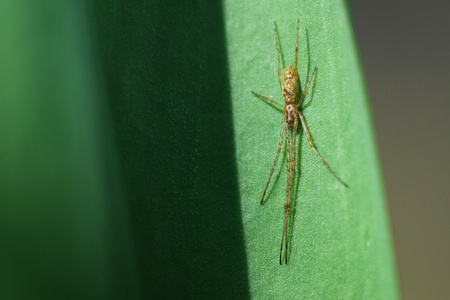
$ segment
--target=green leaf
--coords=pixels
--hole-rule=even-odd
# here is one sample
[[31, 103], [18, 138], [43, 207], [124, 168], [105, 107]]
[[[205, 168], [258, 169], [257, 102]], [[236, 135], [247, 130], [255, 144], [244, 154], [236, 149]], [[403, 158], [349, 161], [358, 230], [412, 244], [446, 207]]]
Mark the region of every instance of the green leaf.
[[[390, 238], [376, 148], [366, 94], [347, 10], [343, 2], [322, 2], [270, 3], [256, 7], [233, 0], [226, 7], [227, 40], [230, 66], [230, 79], [239, 181], [251, 295], [255, 298], [279, 299], [296, 297], [304, 299], [395, 299], [397, 291]], [[282, 51], [286, 65], [295, 65], [296, 20], [300, 18], [299, 71], [303, 88], [317, 65], [317, 72], [306, 98], [303, 112], [315, 145], [337, 174], [349, 185], [348, 189], [331, 175], [311, 150], [300, 129], [297, 159], [297, 170], [293, 195], [294, 206], [290, 238], [288, 266], [278, 266], [282, 227], [286, 178], [285, 157], [281, 157], [263, 207], [259, 203], [276, 153], [282, 113], [252, 95], [252, 90], [283, 103], [277, 76], [277, 57], [272, 22], [277, 22]]]
[[[135, 244], [144, 295], [172, 298], [263, 298], [274, 299], [298, 297], [337, 298], [395, 298], [396, 289], [390, 241], [375, 145], [363, 82], [344, 3], [306, 5], [269, 2], [256, 6], [240, 1], [229, 1], [224, 8], [213, 2], [174, 5], [155, 1], [138, 5], [118, 4], [107, 6], [98, 3], [95, 11], [100, 33], [123, 166], [133, 218]], [[276, 72], [277, 66], [272, 23], [278, 21], [282, 49], [287, 63], [293, 64], [297, 17], [301, 19], [300, 70], [303, 86], [315, 65], [319, 68], [307, 98], [304, 113], [318, 149], [336, 171], [351, 186], [347, 190], [326, 170], [309, 148], [304, 138], [300, 138], [295, 191], [295, 204], [288, 266], [279, 266], [278, 257], [282, 226], [285, 171], [277, 171], [265, 205], [261, 207], [259, 203], [277, 147], [281, 114], [252, 95], [252, 89], [281, 101]]]
[[132, 216], [133, 235], [143, 297], [174, 299], [185, 298], [236, 299], [249, 297], [246, 251], [243, 236], [231, 106], [224, 25], [219, 2], [206, 1], [195, 4], [184, 2], [173, 5], [167, 2], [123, 3], [108, 4], [97, 0], [91, 8], [97, 25], [115, 124], [127, 195]]

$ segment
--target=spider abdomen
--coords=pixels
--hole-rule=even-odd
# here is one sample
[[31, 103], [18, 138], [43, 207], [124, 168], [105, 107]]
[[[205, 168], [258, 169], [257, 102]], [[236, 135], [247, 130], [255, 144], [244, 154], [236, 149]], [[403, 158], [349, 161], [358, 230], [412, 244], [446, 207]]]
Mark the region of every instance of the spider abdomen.
[[284, 102], [287, 104], [291, 103], [294, 104], [296, 103], [299, 93], [299, 86], [298, 73], [296, 69], [295, 69], [290, 65], [285, 68], [284, 72], [282, 90]]

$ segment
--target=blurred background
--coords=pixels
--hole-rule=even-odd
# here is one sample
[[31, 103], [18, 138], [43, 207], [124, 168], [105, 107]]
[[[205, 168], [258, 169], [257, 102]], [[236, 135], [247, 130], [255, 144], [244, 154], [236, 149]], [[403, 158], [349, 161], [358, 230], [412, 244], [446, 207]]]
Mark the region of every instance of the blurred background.
[[366, 78], [383, 166], [385, 183], [395, 243], [397, 263], [403, 299], [450, 299], [450, 216], [449, 211], [450, 187], [450, 119], [448, 115], [450, 108], [450, 59], [449, 17], [450, 1], [408, 1], [406, 6], [404, 1], [362, 1], [350, 0], [349, 5], [352, 15], [355, 33]]

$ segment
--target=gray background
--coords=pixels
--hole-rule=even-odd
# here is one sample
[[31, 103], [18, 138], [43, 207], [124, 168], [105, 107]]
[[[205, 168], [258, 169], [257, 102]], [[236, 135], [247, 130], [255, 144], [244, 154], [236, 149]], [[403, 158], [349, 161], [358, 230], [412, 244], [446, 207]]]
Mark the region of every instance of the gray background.
[[382, 161], [392, 226], [394, 235], [402, 299], [450, 299], [450, 216], [449, 212], [450, 186], [450, 52], [450, 1], [363, 1], [351, 0], [349, 3], [371, 103]]

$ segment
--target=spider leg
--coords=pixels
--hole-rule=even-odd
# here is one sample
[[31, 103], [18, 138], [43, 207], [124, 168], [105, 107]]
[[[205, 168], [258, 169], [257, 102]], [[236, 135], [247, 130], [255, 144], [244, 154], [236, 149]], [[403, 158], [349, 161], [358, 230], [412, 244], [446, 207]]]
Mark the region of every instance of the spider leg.
[[285, 248], [285, 262], [287, 265], [288, 259], [288, 231], [290, 214], [291, 206], [291, 199], [294, 174], [295, 174], [296, 152], [296, 137], [298, 125], [297, 119], [294, 124], [294, 128], [291, 130], [286, 127], [286, 138], [287, 160], [287, 176], [286, 193], [284, 211], [284, 216], [282, 238], [280, 250], [280, 264], [282, 264], [282, 259], [283, 243]]
[[261, 206], [263, 203], [263, 201], [269, 185], [271, 179], [275, 169], [277, 161], [279, 157], [281, 150], [281, 149], [283, 142], [283, 136], [285, 128], [284, 120], [284, 116], [283, 118], [280, 134], [279, 143], [277, 151], [277, 154], [273, 165], [264, 191], [261, 202]]
[[310, 134], [305, 121], [304, 117], [300, 111], [298, 111], [298, 114], [300, 118], [303, 130], [308, 140], [308, 142], [311, 148], [324, 165], [333, 175], [333, 176], [341, 182], [344, 186], [348, 188], [348, 185], [334, 172], [328, 164], [319, 153], [314, 144], [310, 136]]
[[295, 61], [295, 70], [298, 70], [298, 47], [299, 31], [299, 20], [298, 18], [297, 27], [297, 39], [296, 44]]
[[278, 75], [279, 79], [280, 89], [282, 89], [282, 83], [283, 81], [281, 71], [280, 53], [279, 43], [278, 38], [276, 22], [274, 22], [274, 31], [276, 43], [277, 52], [278, 64]]
[[298, 106], [300, 106], [302, 103], [307, 92], [311, 82], [312, 82], [313, 77], [317, 69], [317, 67], [315, 67], [311, 76], [301, 96], [299, 102]]
[[284, 108], [284, 106], [273, 100], [267, 97], [261, 95], [253, 91], [252, 92], [253, 94], [258, 97], [276, 106], [277, 108], [282, 109]]

